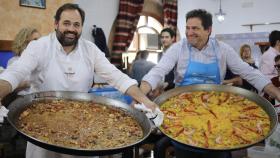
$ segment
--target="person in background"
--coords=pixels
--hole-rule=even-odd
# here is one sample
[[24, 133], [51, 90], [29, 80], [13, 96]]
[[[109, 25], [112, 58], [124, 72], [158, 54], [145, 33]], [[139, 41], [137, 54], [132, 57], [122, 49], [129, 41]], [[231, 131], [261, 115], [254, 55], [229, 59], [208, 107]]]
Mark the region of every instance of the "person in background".
[[[198, 84], [221, 84], [225, 75], [227, 67], [234, 73], [249, 81], [253, 85], [260, 91], [264, 91], [271, 95], [275, 99], [280, 100], [280, 90], [273, 85], [258, 69], [254, 69], [246, 63], [242, 61], [238, 54], [234, 50], [232, 47], [222, 42], [210, 37], [212, 30], [212, 15], [204, 9], [196, 9], [187, 13], [186, 18], [186, 38], [184, 38], [170, 47], [157, 65], [150, 70], [148, 74], [144, 76], [140, 87], [143, 93], [147, 94], [152, 90], [154, 90], [165, 75], [176, 65], [175, 74], [175, 86], [184, 86]], [[207, 158], [205, 157], [226, 158], [231, 157], [230, 152], [222, 151], [218, 152], [195, 149], [186, 147], [173, 141], [172, 142], [175, 148], [175, 153], [177, 158], [191, 157], [192, 158]]]
[[[37, 29], [30, 27], [25, 27], [27, 28], [22, 28], [17, 34], [13, 42], [12, 47], [12, 51], [14, 52], [15, 56], [8, 60], [8, 64], [7, 62], [8, 67], [12, 65], [11, 64], [18, 60], [21, 55], [23, 51], [31, 41], [39, 39], [41, 36]], [[19, 93], [16, 94], [20, 95], [24, 95], [29, 93], [30, 83], [30, 77], [26, 77], [25, 81], [21, 82], [15, 91]]]
[[[280, 88], [280, 55], [277, 55], [274, 59], [275, 64], [274, 67], [276, 70], [278, 74], [278, 75], [272, 78], [271, 81], [273, 85], [279, 88]], [[268, 100], [273, 104], [275, 104], [275, 100], [272, 98], [266, 93], [265, 92], [264, 97]]]
[[[176, 34], [171, 28], [164, 28], [161, 32], [160, 34], [161, 42], [163, 50], [163, 52], [160, 52], [158, 55], [158, 60], [159, 62], [162, 56], [171, 45], [175, 42]], [[168, 84], [165, 88], [164, 91], [169, 90], [175, 87], [174, 80], [174, 69], [173, 69], [165, 76], [164, 81], [165, 82], [169, 83]]]
[[[251, 47], [247, 44], [245, 44], [240, 47], [240, 56], [243, 61], [247, 63], [252, 67], [256, 69], [258, 69], [258, 68], [255, 63], [254, 59], [252, 58], [252, 54]], [[254, 92], [258, 93], [257, 89], [248, 82], [246, 80], [242, 79], [240, 80], [242, 80], [241, 85], [240, 87]]]
[[226, 71], [225, 77], [223, 81], [222, 80], [222, 84], [227, 85], [234, 86], [238, 86], [236, 87], [242, 86], [242, 78], [238, 75], [233, 74], [230, 70], [231, 69], [227, 68]]
[[280, 31], [276, 30], [275, 30], [270, 33], [269, 38], [270, 48], [266, 51], [264, 53], [261, 57], [259, 66], [259, 70], [266, 76], [270, 79], [276, 76], [277, 76], [277, 72], [275, 68], [274, 67], [275, 64], [274, 61], [275, 56], [280, 55]]
[[[233, 74], [228, 68], [227, 71], [225, 79], [223, 82], [223, 84], [231, 85], [240, 87], [254, 92], [257, 92], [257, 88], [256, 90], [250, 83], [243, 79], [238, 75]], [[256, 69], [258, 68], [255, 64], [255, 62], [253, 58], [252, 59], [251, 48], [248, 44], [245, 44], [240, 47], [240, 56], [243, 61], [247, 63], [251, 66]], [[230, 76], [232, 77], [228, 78], [226, 78]]]
[[[23, 52], [20, 58], [0, 75], [0, 98], [2, 98], [13, 91], [25, 78], [32, 73], [32, 75], [36, 76], [36, 81], [31, 83], [34, 88], [33, 92], [50, 91], [65, 91], [88, 92], [91, 86], [93, 80], [94, 72], [104, 78], [111, 85], [122, 92], [131, 96], [137, 101], [144, 104], [148, 108], [154, 110], [158, 106], [148, 99], [140, 90], [137, 86], [137, 81], [130, 78], [124, 74], [108, 61], [103, 52], [100, 51], [95, 44], [80, 37], [85, 18], [85, 12], [76, 4], [68, 3], [61, 6], [56, 12], [54, 24], [55, 32], [52, 33], [37, 40], [31, 41]], [[27, 144], [26, 158], [75, 158], [80, 156], [63, 154], [47, 150], [30, 143]]]
[[137, 53], [139, 57], [139, 58], [134, 61], [132, 65], [130, 77], [137, 80], [140, 85], [140, 83], [144, 75], [148, 73], [153, 66], [155, 66], [155, 64], [149, 61], [147, 61], [148, 55], [149, 57], [149, 52], [146, 50], [142, 50]]
[[252, 59], [252, 54], [251, 47], [247, 44], [245, 44], [241, 46], [240, 49], [240, 56], [243, 61], [247, 63], [254, 68], [258, 69], [256, 68], [258, 68], [255, 64], [255, 62], [253, 58]]

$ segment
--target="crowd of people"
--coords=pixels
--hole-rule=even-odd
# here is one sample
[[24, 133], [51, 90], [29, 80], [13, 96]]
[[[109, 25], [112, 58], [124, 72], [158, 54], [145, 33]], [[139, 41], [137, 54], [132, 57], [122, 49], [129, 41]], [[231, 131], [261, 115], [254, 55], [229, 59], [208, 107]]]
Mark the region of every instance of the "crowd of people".
[[[227, 84], [247, 89], [255, 92], [261, 95], [265, 92], [265, 97], [274, 103], [280, 101], [280, 58], [280, 31], [275, 30], [270, 33], [269, 38], [270, 47], [262, 56], [258, 68], [252, 56], [252, 51], [249, 45], [245, 44], [241, 46], [239, 54], [229, 45], [214, 38], [210, 37], [212, 30], [212, 16], [208, 11], [201, 9], [196, 9], [191, 11], [186, 14], [186, 30], [185, 37], [179, 41], [175, 42], [176, 33], [170, 28], [164, 28], [160, 33], [163, 52], [159, 53], [159, 60], [157, 64], [147, 61], [149, 53], [146, 49], [139, 51], [132, 65], [128, 75], [123, 73], [110, 63], [103, 53], [91, 42], [86, 40], [81, 37], [82, 28], [85, 20], [85, 12], [76, 4], [67, 3], [61, 6], [56, 13], [54, 27], [55, 31], [46, 36], [41, 37], [39, 31], [33, 28], [24, 28], [17, 35], [14, 41], [13, 50], [16, 56], [10, 60], [7, 69], [0, 74], [0, 100], [10, 93], [16, 91], [23, 95], [29, 93], [45, 91], [69, 91], [88, 92], [91, 87], [95, 73], [105, 79], [107, 83], [113, 86], [120, 91], [133, 97], [136, 102], [143, 103], [149, 109], [154, 110], [158, 106], [147, 97], [159, 90], [156, 95], [177, 87], [199, 84]], [[161, 135], [157, 141], [161, 142], [157, 146], [156, 151], [160, 151], [162, 142], [168, 142], [167, 143], [175, 148], [175, 153], [177, 158], [182, 158], [187, 155], [190, 157], [200, 157], [231, 158], [230, 152], [223, 151], [217, 152], [197, 150], [184, 146]], [[61, 157], [78, 157], [50, 151], [39, 147], [31, 143], [27, 144], [26, 158]], [[225, 79], [227, 72], [232, 73], [231, 77]], [[163, 89], [161, 86], [163, 81], [167, 83]]]

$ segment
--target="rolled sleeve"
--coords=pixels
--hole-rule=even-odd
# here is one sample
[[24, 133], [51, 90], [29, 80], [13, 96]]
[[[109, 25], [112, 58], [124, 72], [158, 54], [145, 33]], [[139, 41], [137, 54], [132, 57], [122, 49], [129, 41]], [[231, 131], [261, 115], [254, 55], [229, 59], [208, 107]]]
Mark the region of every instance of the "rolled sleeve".
[[117, 89], [123, 93], [125, 93], [129, 87], [133, 85], [137, 85], [138, 83], [136, 80], [132, 79], [127, 75], [123, 73], [119, 70], [112, 64], [111, 64], [105, 56], [104, 53], [99, 50], [95, 45], [90, 45], [92, 46], [94, 51], [93, 51], [91, 59], [94, 66], [93, 65], [96, 74], [101, 77], [105, 79], [107, 82], [109, 84]]
[[148, 82], [151, 86], [152, 90], [156, 89], [158, 84], [162, 79], [159, 78], [158, 80], [157, 78], [152, 76], [153, 75], [145, 75], [142, 80]]
[[164, 79], [165, 75], [169, 73], [174, 67], [175, 65], [178, 61], [180, 52], [181, 52], [181, 42], [180, 42], [173, 44], [163, 55], [161, 59], [158, 64], [153, 67], [143, 78], [142, 80], [148, 82], [151, 86], [153, 91], [157, 87], [159, 83], [164, 81]]
[[259, 92], [263, 91], [264, 87], [270, 83], [272, 82], [268, 79], [266, 78], [262, 80], [257, 80], [254, 85], [254, 86]]
[[128, 88], [134, 85], [137, 85], [138, 83], [136, 80], [128, 78], [129, 79], [125, 79], [119, 82], [126, 83], [124, 84], [120, 84], [120, 86], [118, 86], [118, 89], [123, 93], [127, 93], [125, 92], [129, 89]]
[[12, 90], [14, 90], [19, 84], [21, 82], [25, 80], [26, 76], [30, 76], [31, 73], [36, 67], [39, 62], [40, 51], [36, 52], [35, 51], [35, 50], [39, 50], [38, 46], [37, 48], [35, 42], [33, 41], [31, 42], [30, 42], [26, 49], [23, 52], [19, 59], [10, 65], [9, 66], [2, 74], [1, 72], [0, 78], [8, 82], [12, 85]]
[[20, 83], [18, 79], [13, 75], [12, 74], [7, 72], [8, 71], [4, 71], [4, 72], [0, 74], [0, 79], [4, 80], [10, 83], [12, 87], [12, 91], [16, 90], [15, 89], [15, 87], [16, 89], [19, 83]]

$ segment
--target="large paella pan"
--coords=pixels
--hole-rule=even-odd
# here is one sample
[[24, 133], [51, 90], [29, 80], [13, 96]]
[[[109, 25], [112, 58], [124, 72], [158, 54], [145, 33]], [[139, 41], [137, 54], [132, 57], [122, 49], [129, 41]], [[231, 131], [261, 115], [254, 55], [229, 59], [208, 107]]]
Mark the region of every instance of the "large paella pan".
[[[144, 140], [151, 132], [151, 124], [148, 118], [142, 113], [134, 109], [126, 104], [116, 100], [86, 93], [70, 92], [57, 92], [44, 92], [31, 94], [17, 99], [9, 105], [8, 120], [15, 129], [28, 141], [46, 149], [61, 153], [77, 155], [106, 155], [121, 152], [128, 148], [130, 148]], [[69, 143], [64, 143], [68, 146], [61, 144], [57, 136], [53, 141], [59, 143], [50, 143], [51, 138], [48, 137], [52, 134], [53, 135], [60, 134], [59, 137], [69, 138], [72, 144], [78, 143], [77, 139], [81, 137], [81, 133], [88, 135], [90, 132], [95, 134], [86, 138], [91, 139], [90, 143], [97, 143], [97, 137], [101, 137], [104, 131], [101, 132], [98, 125], [93, 128], [89, 127], [85, 129], [84, 124], [79, 122], [80, 126], [75, 129], [75, 131], [78, 135], [73, 134], [67, 137], [68, 130], [60, 132], [45, 128], [45, 123], [40, 123], [40, 121], [28, 118], [34, 111], [39, 111], [39, 118], [49, 117], [45, 115], [49, 115], [50, 122], [54, 124], [57, 123], [52, 119], [58, 118], [61, 120], [65, 119], [55, 114], [59, 113], [61, 114], [66, 113], [67, 118], [69, 116], [68, 112], [65, 112], [65, 107], [72, 106], [73, 103], [73, 107], [69, 108], [70, 110], [83, 109], [83, 106], [90, 106], [84, 110], [80, 110], [82, 114], [73, 115], [74, 119], [84, 120], [91, 123], [90, 126], [94, 126], [94, 121], [88, 121], [85, 115], [91, 113], [90, 118], [94, 116], [94, 112], [87, 110], [97, 110], [98, 113], [103, 113], [99, 110], [106, 110], [111, 109], [115, 112], [117, 111], [122, 112], [114, 119], [114, 114], [110, 113], [108, 115], [109, 121], [118, 128], [115, 130], [125, 131], [120, 122], [126, 118], [130, 118], [135, 121], [139, 126], [142, 134], [140, 138], [126, 144], [122, 142], [124, 139], [118, 141], [124, 144], [119, 145], [117, 144], [112, 146], [111, 142], [106, 143], [110, 146], [103, 148], [99, 146], [95, 148], [91, 148], [91, 144], [88, 143], [89, 147], [84, 147], [85, 144], [80, 144], [80, 146], [69, 146]], [[76, 124], [73, 122], [68, 122], [62, 123], [58, 125], [51, 125], [51, 127], [72, 127], [68, 124]], [[118, 139], [120, 138], [114, 138], [115, 131], [110, 133], [105, 138], [109, 137], [109, 140]], [[128, 132], [124, 134], [129, 137], [136, 132], [139, 134], [139, 131], [134, 131], [134, 133]], [[101, 123], [106, 125], [106, 118], [102, 118]], [[36, 132], [43, 135], [39, 136], [33, 135]], [[26, 117], [27, 122], [20, 123]], [[104, 129], [109, 130], [113, 127], [109, 126]], [[43, 111], [41, 110], [46, 106], [47, 110]], [[28, 119], [32, 120], [32, 123], [28, 123]], [[38, 109], [32, 111], [32, 109], [39, 107]], [[58, 107], [52, 108], [51, 105], [53, 105]], [[92, 105], [92, 106], [98, 106], [94, 108], [89, 107]], [[52, 113], [46, 114], [46, 112], [54, 112]], [[50, 133], [45, 133], [48, 129]], [[88, 132], [79, 132], [82, 130], [86, 131]], [[44, 127], [44, 131], [40, 130]], [[66, 104], [68, 105], [62, 105], [61, 103]], [[115, 120], [119, 123], [114, 123]], [[134, 124], [133, 128], [137, 126]], [[90, 103], [88, 104], [82, 104], [84, 103]], [[36, 127], [32, 127], [33, 124]]]
[[164, 134], [173, 140], [187, 147], [195, 148], [205, 150], [221, 151], [228, 150], [236, 150], [248, 147], [262, 141], [273, 133], [277, 125], [277, 115], [273, 106], [266, 100], [255, 93], [236, 87], [221, 85], [216, 85], [203, 84], [199, 85], [194, 85], [176, 88], [164, 93], [155, 99], [155, 101], [160, 107], [160, 109], [165, 113], [164, 121], [160, 129]]

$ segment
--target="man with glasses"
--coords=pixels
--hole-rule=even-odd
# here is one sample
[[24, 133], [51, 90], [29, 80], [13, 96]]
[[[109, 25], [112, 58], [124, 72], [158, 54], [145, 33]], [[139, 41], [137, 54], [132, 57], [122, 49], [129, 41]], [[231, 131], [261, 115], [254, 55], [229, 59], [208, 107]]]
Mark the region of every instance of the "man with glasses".
[[[275, 64], [274, 67], [275, 71], [277, 72], [277, 76], [273, 77], [271, 80], [272, 84], [276, 87], [280, 88], [280, 55], [277, 55], [274, 59]], [[264, 97], [269, 100], [272, 104], [277, 104], [275, 100], [269, 97], [270, 96], [266, 93], [265, 92]]]
[[266, 76], [270, 79], [276, 76], [277, 76], [277, 72], [275, 68], [274, 67], [274, 58], [278, 55], [280, 55], [280, 31], [276, 30], [275, 30], [270, 33], [269, 38], [270, 48], [265, 52], [264, 53], [261, 57], [259, 68], [260, 71]]

